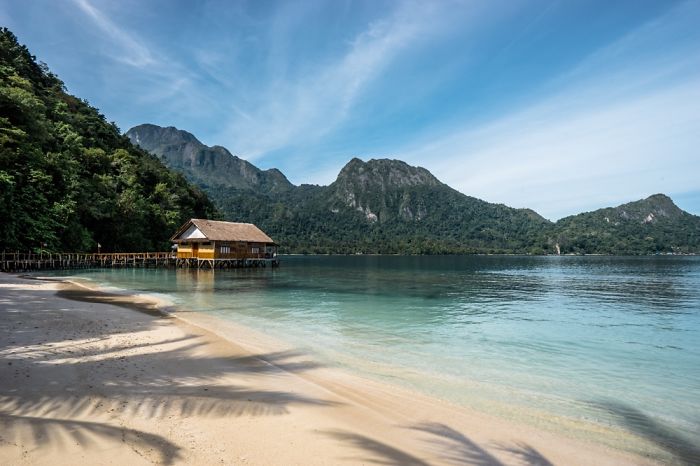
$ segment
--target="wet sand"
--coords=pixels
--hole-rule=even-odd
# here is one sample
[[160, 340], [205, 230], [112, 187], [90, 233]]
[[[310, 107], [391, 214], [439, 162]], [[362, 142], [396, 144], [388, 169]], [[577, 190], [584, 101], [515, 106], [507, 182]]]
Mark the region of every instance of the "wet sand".
[[565, 437], [508, 421], [320, 365], [308, 355], [238, 326], [179, 311], [172, 315], [159, 311], [161, 304], [146, 297], [101, 292], [72, 283], [26, 279], [0, 273], [0, 464], [229, 464], [282, 465], [375, 464], [419, 465], [436, 464], [518, 465], [579, 464], [602, 465], [653, 464], [651, 460], [614, 450], [590, 441]]

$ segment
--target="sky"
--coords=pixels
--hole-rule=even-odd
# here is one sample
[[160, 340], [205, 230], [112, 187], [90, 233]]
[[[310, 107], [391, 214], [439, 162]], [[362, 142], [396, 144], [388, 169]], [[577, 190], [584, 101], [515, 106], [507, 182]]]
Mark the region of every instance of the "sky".
[[31, 0], [0, 0], [0, 24], [7, 27], [63, 80], [69, 92], [87, 100], [124, 131], [143, 122], [186, 129], [207, 145], [220, 145], [261, 168], [280, 168], [293, 183], [330, 184], [350, 158], [393, 158], [427, 168], [443, 182], [468, 195], [516, 207], [528, 207], [551, 219], [644, 198], [660, 192], [670, 195], [681, 208], [700, 216], [700, 1], [528, 1], [524, 0], [318, 1]]

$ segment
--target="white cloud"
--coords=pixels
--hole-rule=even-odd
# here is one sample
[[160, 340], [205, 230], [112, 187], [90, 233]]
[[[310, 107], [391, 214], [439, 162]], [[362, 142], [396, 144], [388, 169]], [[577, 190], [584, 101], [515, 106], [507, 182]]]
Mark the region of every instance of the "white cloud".
[[462, 192], [492, 201], [533, 208], [548, 218], [556, 218], [589, 208], [633, 200], [658, 192], [673, 193], [700, 189], [700, 181], [697, 176], [700, 158], [696, 150], [700, 145], [700, 77], [696, 76], [682, 84], [625, 101], [606, 105], [600, 102], [584, 108], [568, 108], [555, 100], [546, 105], [505, 118], [489, 125], [456, 133], [402, 155], [412, 162], [426, 165], [443, 181]]
[[569, 115], [555, 112], [542, 119], [543, 113], [527, 115], [528, 120], [540, 121], [537, 125], [521, 125], [518, 118], [502, 123], [482, 133], [482, 138], [471, 138], [469, 134], [462, 136], [470, 142], [460, 144], [471, 155], [462, 163], [451, 157], [452, 167], [443, 165], [438, 171], [448, 183], [465, 192], [479, 195], [491, 200], [532, 207], [546, 215], [556, 217], [563, 213], [557, 204], [576, 210], [606, 202], [613, 203], [659, 192], [689, 191], [700, 187], [697, 176], [697, 148], [700, 144], [700, 79], [694, 79], [681, 86], [607, 107], [589, 109]]
[[[88, 0], [72, 0], [82, 12], [92, 20], [92, 25], [102, 33], [96, 44], [110, 58], [118, 62], [117, 66], [103, 66], [101, 78], [110, 90], [118, 91], [134, 106], [118, 108], [116, 113], [123, 112], [129, 117], [123, 118], [128, 124], [122, 130], [128, 130], [129, 126], [147, 122], [159, 123], [165, 125], [179, 124], [183, 121], [182, 116], [201, 118], [220, 108], [221, 100], [218, 96], [212, 96], [199, 81], [200, 73], [182, 62], [180, 57], [173, 57], [139, 35], [112, 20], [107, 13]], [[143, 115], [133, 113], [135, 107], [150, 114], [151, 121], [145, 121]], [[211, 53], [207, 58], [212, 62], [217, 58]], [[182, 129], [191, 130], [186, 122]], [[137, 72], [121, 64], [137, 68]]]
[[158, 62], [147, 47], [136, 36], [121, 28], [111, 20], [101, 11], [87, 0], [73, 0], [83, 13], [85, 13], [101, 31], [111, 38], [113, 42], [118, 48], [118, 53], [111, 56], [115, 59], [126, 64], [139, 68], [150, 66]]
[[[347, 52], [340, 58], [324, 65], [315, 67], [295, 78], [272, 79], [258, 96], [231, 106], [231, 117], [219, 136], [247, 158], [253, 160], [275, 150], [317, 141], [344, 121], [363, 90], [387, 68], [393, 59], [430, 33], [437, 23], [444, 28], [445, 22], [437, 19], [447, 11], [429, 3], [405, 3], [389, 17], [372, 23], [350, 43]], [[278, 73], [286, 68], [284, 63], [271, 65]], [[278, 53], [273, 53], [277, 60], [287, 60]], [[275, 42], [290, 38], [277, 38]]]
[[638, 199], [659, 192], [670, 194], [699, 190], [700, 148], [700, 56], [678, 53], [689, 48], [687, 42], [676, 50], [652, 50], [650, 45], [672, 31], [689, 25], [687, 4], [680, 9], [642, 28], [587, 59], [552, 86], [559, 89], [528, 108], [515, 110], [490, 122], [456, 128], [446, 134], [437, 134], [399, 153], [410, 162], [423, 165], [430, 169], [443, 181], [466, 194], [519, 207], [530, 207], [552, 219], [586, 210]]

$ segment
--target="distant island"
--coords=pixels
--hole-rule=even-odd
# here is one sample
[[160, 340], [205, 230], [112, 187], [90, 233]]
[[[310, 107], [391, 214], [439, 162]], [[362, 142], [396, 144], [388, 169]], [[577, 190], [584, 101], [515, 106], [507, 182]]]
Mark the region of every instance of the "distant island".
[[295, 186], [277, 169], [261, 170], [220, 146], [208, 147], [188, 132], [171, 127], [144, 124], [130, 129], [126, 134], [134, 144], [157, 156], [162, 163], [179, 172], [206, 192], [227, 220], [251, 222], [259, 225], [281, 244], [281, 251], [293, 253], [452, 254], [598, 254], [627, 255], [652, 254], [683, 254], [700, 252], [700, 218], [679, 209], [667, 195], [657, 194], [638, 201], [568, 217], [552, 223], [530, 209], [517, 209], [467, 196], [442, 183], [426, 169], [409, 165], [399, 160], [362, 160], [354, 158], [341, 170], [336, 180], [328, 186], [307, 185]]
[[7, 28], [0, 29], [0, 214], [0, 251], [95, 251], [99, 243], [103, 252], [168, 250], [170, 233], [189, 218], [206, 218], [255, 223], [280, 244], [280, 253], [365, 254], [684, 254], [700, 252], [700, 218], [679, 209], [668, 196], [657, 194], [643, 200], [565, 218], [553, 223], [529, 209], [517, 209], [468, 196], [442, 183], [427, 170], [398, 160], [350, 160], [330, 186], [294, 185], [278, 169], [261, 170], [220, 146], [208, 147], [187, 131], [147, 124], [130, 129], [125, 135], [87, 102], [66, 92], [64, 84], [29, 52]]

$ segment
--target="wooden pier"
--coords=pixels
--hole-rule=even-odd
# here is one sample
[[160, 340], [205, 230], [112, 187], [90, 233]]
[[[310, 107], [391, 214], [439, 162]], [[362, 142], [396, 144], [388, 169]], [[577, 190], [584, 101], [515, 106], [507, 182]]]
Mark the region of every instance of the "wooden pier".
[[239, 268], [275, 267], [279, 266], [279, 259], [276, 257], [266, 257], [264, 254], [258, 257], [214, 259], [190, 258], [179, 258], [175, 259], [175, 266], [181, 268], [196, 268], [200, 269], [207, 268], [212, 269]]
[[2, 252], [0, 256], [0, 271], [7, 272], [20, 272], [44, 270], [102, 268], [155, 268], [164, 267], [207, 268], [214, 269], [231, 268], [279, 266], [279, 259], [261, 254], [246, 257], [221, 259], [179, 258], [172, 252], [114, 253], [24, 253], [16, 252], [10, 253]]

